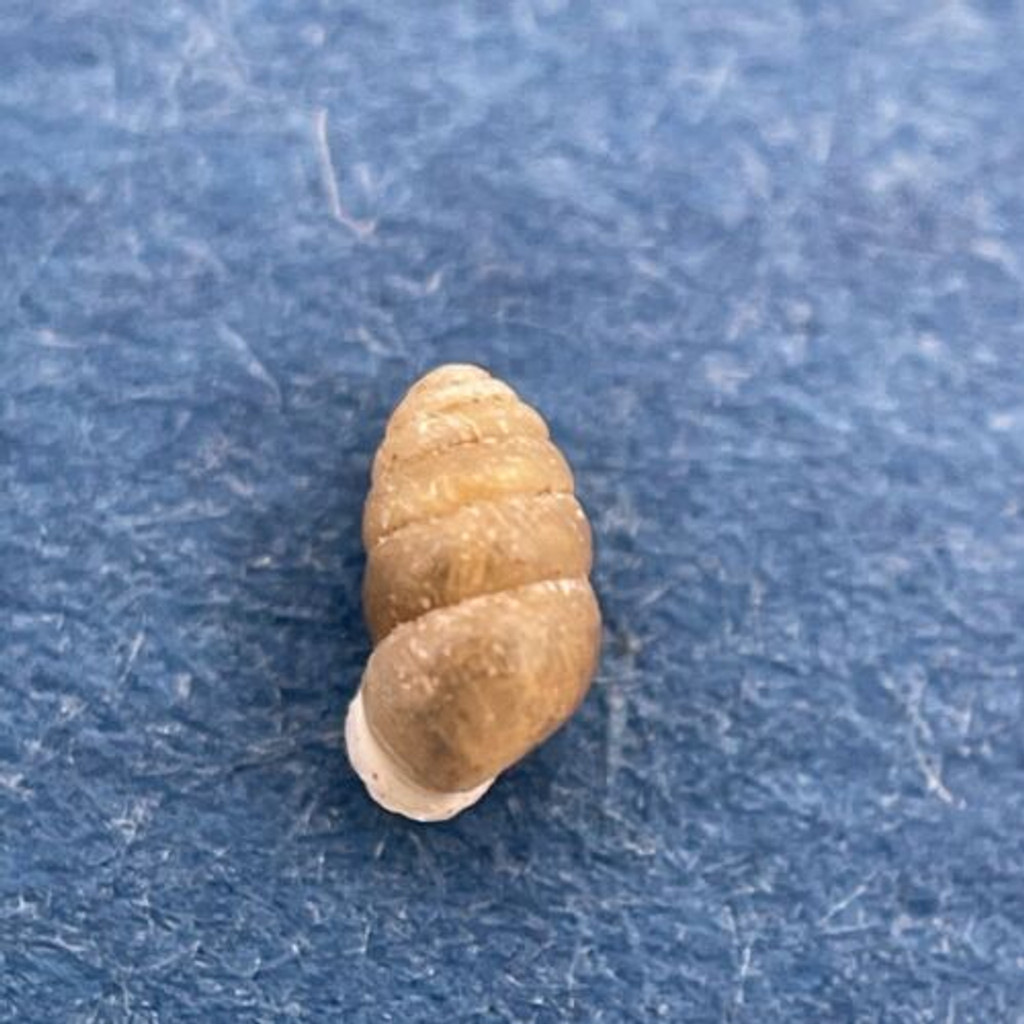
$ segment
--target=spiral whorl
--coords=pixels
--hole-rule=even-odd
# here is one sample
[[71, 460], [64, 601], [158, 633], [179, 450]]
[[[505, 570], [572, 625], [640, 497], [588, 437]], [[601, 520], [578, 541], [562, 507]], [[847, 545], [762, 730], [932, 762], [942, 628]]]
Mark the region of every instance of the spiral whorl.
[[[364, 514], [363, 535], [368, 557], [363, 600], [374, 646], [348, 726], [350, 756], [378, 802], [414, 817], [446, 817], [480, 795], [496, 774], [513, 763], [557, 729], [582, 701], [596, 667], [601, 618], [588, 578], [592, 557], [590, 526], [573, 493], [573, 476], [564, 458], [550, 440], [545, 421], [507, 386], [476, 366], [451, 365], [432, 371], [415, 384], [393, 413], [373, 465], [373, 479]], [[440, 814], [383, 791], [392, 782], [436, 798], [450, 795], [459, 806]], [[356, 721], [367, 735], [353, 738]]]

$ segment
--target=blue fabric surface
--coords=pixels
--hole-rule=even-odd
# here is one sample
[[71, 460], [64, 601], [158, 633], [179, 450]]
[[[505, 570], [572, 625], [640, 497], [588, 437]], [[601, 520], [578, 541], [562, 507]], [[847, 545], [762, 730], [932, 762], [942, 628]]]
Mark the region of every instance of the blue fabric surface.
[[[1024, 1021], [1024, 129], [1024, 14], [1010, 0], [728, 0], [477, 3], [3, 0], [0, 32], [0, 1019], [21, 1022], [154, 1021]], [[369, 649], [358, 606], [362, 561], [358, 525], [371, 455], [391, 406], [419, 372], [447, 359], [483, 362], [544, 411], [572, 463], [595, 526], [607, 642], [600, 676], [580, 716], [455, 823], [420, 828], [374, 808], [343, 758], [339, 725]]]

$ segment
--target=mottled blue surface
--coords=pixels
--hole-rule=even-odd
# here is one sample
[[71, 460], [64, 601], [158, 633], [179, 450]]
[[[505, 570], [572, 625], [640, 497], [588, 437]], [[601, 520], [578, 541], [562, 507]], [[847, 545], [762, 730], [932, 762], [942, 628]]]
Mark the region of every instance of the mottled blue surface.
[[[1024, 1016], [1024, 13], [1010, 0], [731, 0], [477, 3], [3, 0], [0, 32], [0, 1020], [22, 1022], [432, 1021], [1017, 1022]], [[447, 359], [482, 361], [543, 409], [572, 462], [597, 531], [607, 653], [581, 716], [454, 824], [420, 828], [370, 804], [340, 750], [340, 721], [369, 649], [359, 612], [359, 518], [370, 458], [390, 407], [418, 372]]]

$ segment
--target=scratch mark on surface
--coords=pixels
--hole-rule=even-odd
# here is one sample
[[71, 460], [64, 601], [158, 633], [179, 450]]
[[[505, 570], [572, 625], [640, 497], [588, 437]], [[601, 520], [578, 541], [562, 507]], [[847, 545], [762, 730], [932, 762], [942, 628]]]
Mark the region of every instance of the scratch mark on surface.
[[143, 798], [127, 804], [121, 814], [111, 820], [111, 825], [122, 834], [126, 842], [133, 842], [149, 819], [152, 811], [156, 805], [156, 801], [148, 798]]
[[145, 642], [145, 636], [143, 632], [139, 632], [133, 639], [126, 659], [118, 678], [119, 685], [123, 685], [127, 680], [131, 673]]
[[606, 801], [609, 800], [614, 788], [619, 768], [622, 763], [623, 740], [626, 724], [626, 701], [619, 688], [612, 683], [608, 692], [608, 710], [605, 743], [605, 765], [606, 769], [605, 790]]
[[959, 722], [960, 730], [962, 736], [965, 740], [969, 737], [973, 724], [976, 698], [977, 694], [972, 692], [969, 697], [966, 706], [962, 712], [958, 713], [955, 717]]
[[433, 855], [418, 836], [410, 833], [410, 839], [417, 852], [417, 857], [424, 870], [425, 874], [429, 875], [437, 889], [443, 892], [446, 888], [445, 879]]
[[671, 76], [670, 82], [674, 85], [682, 85], [686, 81], [695, 79], [699, 83], [701, 94], [701, 103], [694, 115], [694, 124], [699, 125], [704, 123], [720, 103], [727, 86], [732, 82], [738, 58], [735, 50], [730, 50], [718, 65], [705, 74], [694, 76], [688, 68], [684, 72], [682, 68]]
[[927, 789], [948, 805], [956, 807], [957, 801], [945, 785], [941, 777], [940, 766], [932, 761], [924, 752], [917, 743], [914, 743], [914, 753], [916, 762], [926, 781]]
[[880, 684], [904, 709], [910, 726], [909, 735], [911, 750], [916, 764], [925, 780], [927, 790], [948, 805], [962, 807], [964, 802], [958, 800], [945, 785], [941, 775], [941, 763], [938, 757], [929, 756], [922, 744], [934, 743], [934, 733], [920, 710], [927, 684], [927, 678], [923, 672], [915, 674], [907, 696], [900, 692], [892, 680], [883, 676]]
[[732, 1000], [731, 1005], [724, 1013], [724, 1020], [734, 1020], [745, 1002], [745, 988], [746, 980], [751, 972], [754, 941], [748, 940], [741, 936], [735, 913], [730, 905], [725, 906], [725, 922], [732, 939], [733, 946], [738, 960]]
[[182, 949], [174, 951], [146, 965], [147, 972], [156, 974], [184, 961], [192, 961], [200, 949], [202, 944], [195, 939]]
[[218, 323], [217, 332], [222, 341], [238, 355], [246, 369], [253, 378], [265, 386], [271, 395], [275, 409], [280, 412], [283, 406], [283, 397], [279, 384], [255, 353], [247, 340], [240, 334], [224, 323]]
[[298, 814], [287, 831], [287, 836], [290, 841], [297, 836], [304, 836], [309, 834], [311, 830], [311, 824], [313, 815], [316, 810], [316, 803], [315, 799], [306, 799]]
[[745, 1002], [745, 983], [751, 967], [752, 948], [750, 942], [741, 943], [734, 913], [731, 908], [726, 907], [727, 919], [734, 946], [739, 956], [731, 1006], [727, 1013], [727, 1019], [732, 1020]]
[[734, 1006], [738, 1008], [744, 1004], [745, 998], [745, 982], [750, 970], [752, 959], [752, 946], [748, 943], [742, 948], [741, 960], [738, 972], [736, 990], [734, 996]]
[[356, 337], [369, 354], [380, 357], [388, 357], [398, 354], [405, 354], [406, 350], [399, 340], [385, 342], [364, 326], [360, 325], [356, 330]]
[[873, 873], [850, 892], [831, 907], [818, 921], [819, 926], [825, 924], [848, 907], [855, 901], [861, 897], [867, 890], [874, 877]]
[[327, 131], [327, 108], [318, 108], [314, 113], [314, 136], [321, 174], [331, 217], [362, 239], [372, 236], [376, 228], [376, 222], [371, 220], [360, 220], [351, 216], [345, 209], [341, 202], [336, 173], [330, 149]]
[[656, 604], [667, 594], [678, 587], [678, 581], [673, 580], [656, 585], [636, 599], [636, 605], [641, 608], [645, 608], [650, 606]]
[[437, 292], [444, 280], [444, 271], [439, 269], [432, 272], [425, 281], [421, 282], [397, 275], [393, 275], [388, 278], [388, 283], [406, 294], [419, 298], [429, 297]]
[[231, 511], [227, 506], [220, 506], [208, 501], [204, 501], [169, 509], [161, 509], [149, 515], [111, 516], [111, 522], [117, 527], [129, 530], [156, 528], [171, 525], [183, 525], [200, 523], [227, 517]]
[[584, 945], [577, 940], [567, 971], [566, 980], [566, 984], [569, 994], [569, 1007], [574, 1008], [576, 1003], [575, 994], [577, 986], [576, 973], [585, 950]]

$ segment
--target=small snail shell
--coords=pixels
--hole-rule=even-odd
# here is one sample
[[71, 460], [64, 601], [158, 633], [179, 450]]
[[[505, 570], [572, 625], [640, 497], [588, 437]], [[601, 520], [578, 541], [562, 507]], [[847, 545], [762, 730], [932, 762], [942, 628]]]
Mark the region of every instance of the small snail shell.
[[451, 817], [480, 798], [498, 774], [554, 732], [580, 704], [595, 672], [600, 644], [600, 612], [588, 578], [593, 553], [589, 524], [573, 493], [573, 476], [562, 454], [549, 440], [546, 422], [509, 387], [478, 367], [449, 364], [419, 379], [394, 411], [373, 464], [372, 485], [364, 510], [363, 539], [368, 554], [363, 604], [375, 647], [346, 720], [346, 742], [351, 762], [375, 800], [388, 809], [425, 822]]

